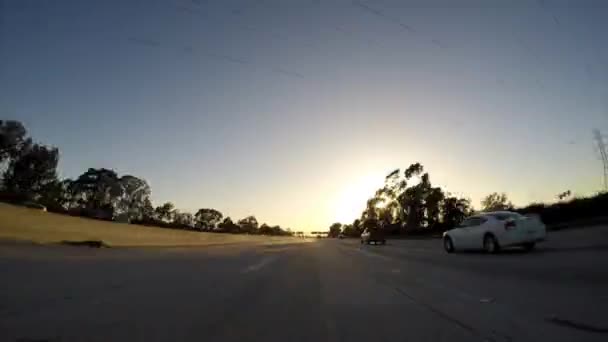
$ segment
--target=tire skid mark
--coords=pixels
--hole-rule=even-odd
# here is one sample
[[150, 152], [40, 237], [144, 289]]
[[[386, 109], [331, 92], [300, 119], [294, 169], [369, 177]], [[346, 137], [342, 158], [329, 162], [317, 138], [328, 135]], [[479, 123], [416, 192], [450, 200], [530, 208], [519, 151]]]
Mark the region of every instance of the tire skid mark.
[[476, 329], [465, 323], [443, 312], [424, 302], [421, 302], [401, 288], [397, 287], [393, 288], [401, 295], [404, 296], [416, 304], [423, 307], [432, 312], [436, 314], [442, 318], [458, 326], [472, 334], [477, 336], [481, 336]]

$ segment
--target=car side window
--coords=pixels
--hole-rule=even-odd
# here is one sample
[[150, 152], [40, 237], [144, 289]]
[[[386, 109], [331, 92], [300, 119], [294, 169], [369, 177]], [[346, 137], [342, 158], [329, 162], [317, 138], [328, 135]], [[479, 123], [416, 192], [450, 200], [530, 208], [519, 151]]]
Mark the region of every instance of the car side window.
[[471, 227], [478, 226], [486, 222], [488, 220], [487, 219], [480, 217], [471, 217], [463, 221], [463, 222], [460, 227], [462, 228], [466, 228]]
[[498, 213], [496, 214], [492, 214], [493, 217], [500, 221], [501, 221], [510, 220], [508, 219], [514, 220], [523, 218], [523, 216], [517, 213]]
[[474, 218], [470, 218], [466, 219], [457, 227], [461, 228], [465, 228], [471, 226], [473, 219]]

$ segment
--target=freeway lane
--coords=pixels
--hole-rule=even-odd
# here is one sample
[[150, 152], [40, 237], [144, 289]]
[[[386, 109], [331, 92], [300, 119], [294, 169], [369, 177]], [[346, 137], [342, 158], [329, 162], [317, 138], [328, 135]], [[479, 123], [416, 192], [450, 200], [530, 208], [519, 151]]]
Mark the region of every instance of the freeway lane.
[[0, 341], [191, 341], [371, 341], [605, 341], [608, 334], [600, 330], [607, 328], [608, 286], [608, 247], [601, 244], [606, 230], [593, 229], [581, 235], [599, 234], [588, 241], [566, 232], [552, 235], [551, 241], [532, 254], [513, 252], [490, 256], [477, 253], [447, 255], [442, 252], [439, 241], [390, 241], [388, 246], [360, 246], [356, 240], [324, 240], [303, 244], [263, 246], [238, 246], [202, 248], [128, 249], [99, 249], [5, 245], [0, 246]]

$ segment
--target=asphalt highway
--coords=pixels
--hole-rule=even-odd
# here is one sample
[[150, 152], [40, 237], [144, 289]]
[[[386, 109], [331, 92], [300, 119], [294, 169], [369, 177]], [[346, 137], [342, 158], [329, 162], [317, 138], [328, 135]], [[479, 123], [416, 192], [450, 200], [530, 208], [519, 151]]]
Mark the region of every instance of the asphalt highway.
[[386, 246], [361, 246], [356, 239], [322, 239], [296, 244], [218, 246], [207, 248], [92, 249], [81, 247], [0, 244], [0, 341], [366, 341], [607, 341], [608, 334], [608, 227], [550, 233], [548, 241], [531, 253], [513, 250], [494, 255], [479, 253], [445, 254], [439, 240], [389, 240]]

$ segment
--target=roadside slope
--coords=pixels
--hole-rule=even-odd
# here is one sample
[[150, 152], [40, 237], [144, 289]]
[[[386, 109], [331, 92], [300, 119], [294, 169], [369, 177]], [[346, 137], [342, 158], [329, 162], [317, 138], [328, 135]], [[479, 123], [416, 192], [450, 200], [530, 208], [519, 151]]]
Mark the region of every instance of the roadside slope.
[[144, 226], [104, 221], [64, 215], [0, 203], [0, 239], [18, 241], [29, 241], [37, 243], [58, 243], [65, 240], [77, 241], [92, 240], [100, 240], [111, 246], [198, 246], [239, 243], [277, 243], [288, 242], [293, 243], [301, 240], [290, 237], [277, 237], [206, 233]]

